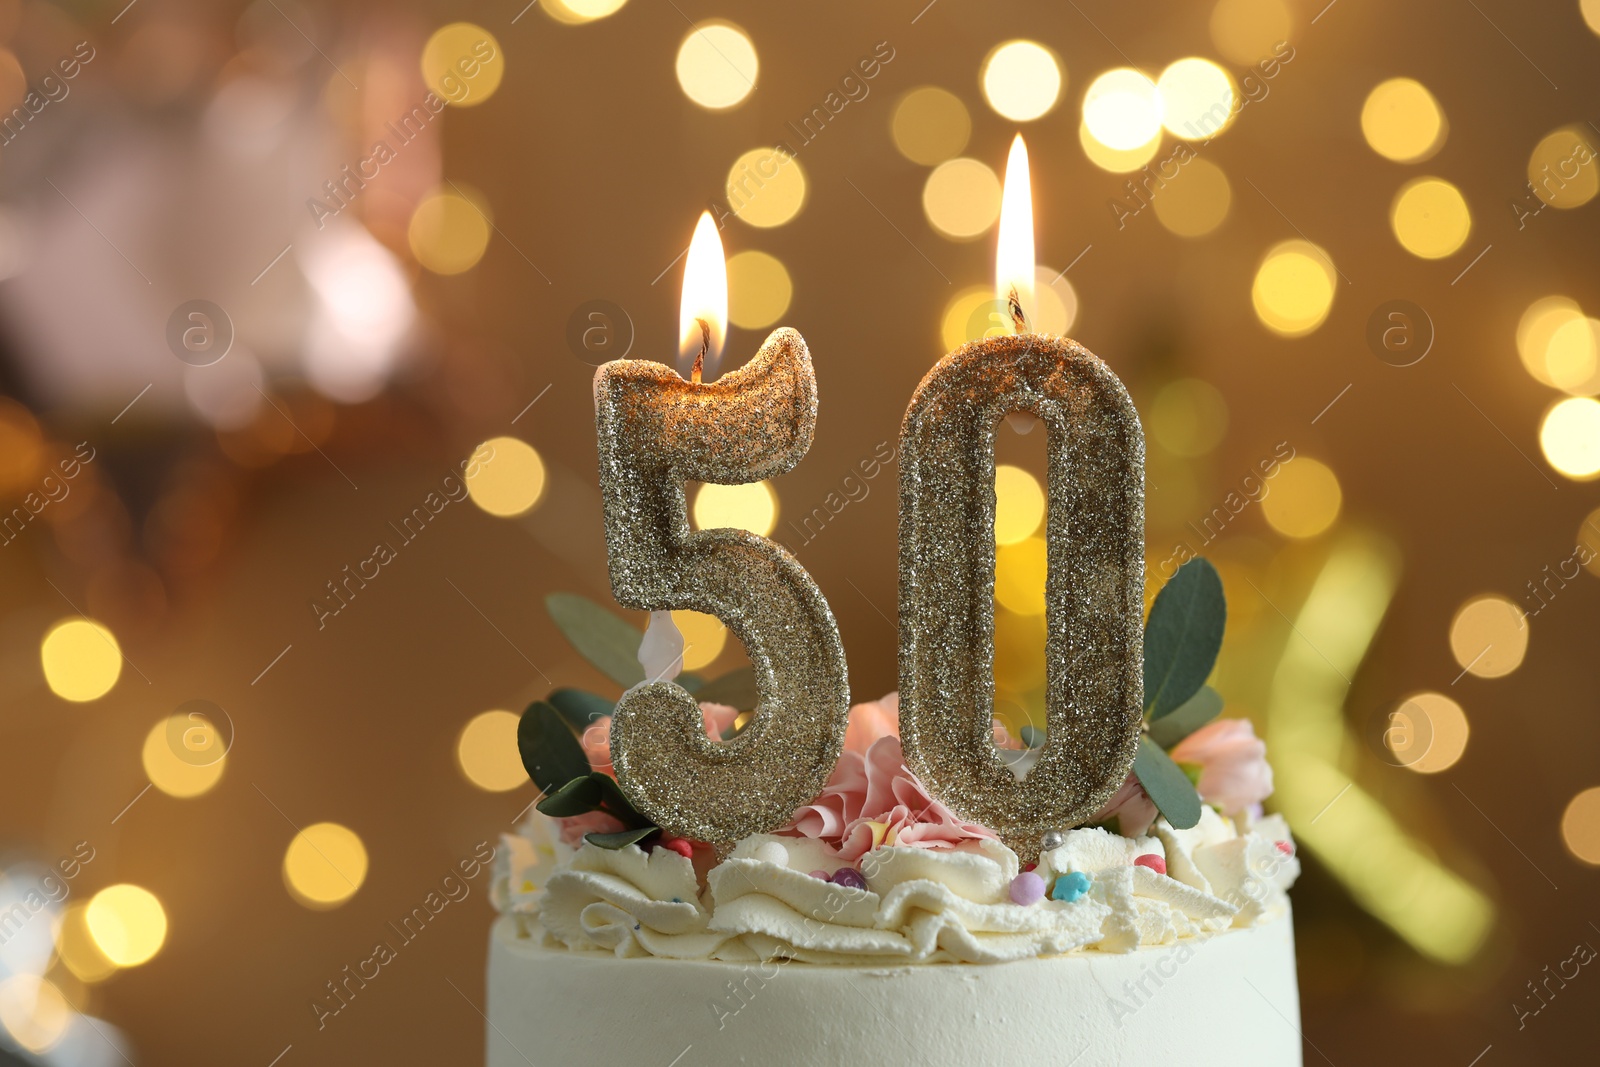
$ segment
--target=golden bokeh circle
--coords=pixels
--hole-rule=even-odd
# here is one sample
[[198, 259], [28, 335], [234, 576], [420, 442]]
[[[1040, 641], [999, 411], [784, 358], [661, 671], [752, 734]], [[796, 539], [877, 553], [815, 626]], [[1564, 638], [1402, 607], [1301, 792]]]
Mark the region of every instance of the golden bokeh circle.
[[1498, 678], [1511, 673], [1521, 665], [1526, 653], [1529, 637], [1529, 626], [1522, 610], [1510, 599], [1496, 594], [1484, 594], [1468, 600], [1457, 611], [1450, 625], [1449, 642], [1453, 656], [1463, 671], [1482, 678]]
[[449, 106], [464, 107], [476, 106], [490, 98], [500, 85], [505, 69], [504, 54], [496, 38], [484, 28], [469, 22], [455, 22], [439, 28], [429, 38], [422, 51], [420, 62], [422, 77], [429, 89]]
[[1587, 552], [1589, 558], [1583, 565], [1593, 574], [1600, 578], [1600, 507], [1587, 514], [1580, 524], [1577, 534], [1577, 544]]
[[1225, 437], [1228, 425], [1228, 407], [1222, 393], [1209, 382], [1196, 378], [1182, 378], [1170, 382], [1162, 387], [1148, 409], [1146, 424], [1151, 436], [1165, 449], [1179, 456], [1197, 457], [1211, 453]]
[[1316, 330], [1326, 319], [1331, 309], [1336, 289], [1336, 273], [1326, 251], [1304, 240], [1288, 240], [1273, 246], [1264, 257], [1257, 271], [1252, 288], [1252, 300], [1258, 319], [1273, 332], [1290, 337], [1304, 336]]
[[[1550, 295], [1534, 301], [1523, 313], [1517, 326], [1516, 343], [1520, 359], [1530, 375], [1545, 385], [1560, 388], [1556, 376], [1552, 373], [1550, 357], [1552, 340], [1568, 326], [1585, 318], [1577, 302], [1563, 295]], [[1569, 364], [1576, 354], [1557, 352], [1558, 364]], [[1581, 339], [1580, 335], [1568, 333], [1562, 335], [1567, 342]]]
[[1600, 402], [1588, 397], [1570, 397], [1555, 404], [1548, 410], [1541, 424], [1540, 443], [1544, 455], [1551, 466], [1568, 478], [1579, 481], [1591, 480], [1600, 474]]
[[956, 158], [939, 165], [930, 174], [924, 186], [922, 198], [924, 211], [931, 225], [944, 236], [959, 240], [972, 240], [992, 227], [998, 219], [1002, 192], [1001, 182], [992, 169], [980, 161], [969, 158]]
[[578, 25], [598, 20], [610, 16], [625, 6], [627, 0], [541, 0], [540, 7], [550, 17], [556, 21], [569, 25]]
[[736, 485], [705, 483], [696, 492], [692, 510], [696, 529], [730, 528], [747, 530], [761, 536], [769, 535], [775, 527], [778, 514], [778, 500], [775, 492], [766, 480]]
[[1390, 160], [1403, 163], [1420, 162], [1434, 155], [1444, 143], [1448, 133], [1448, 126], [1443, 113], [1429, 89], [1414, 79], [1401, 77], [1380, 82], [1368, 95], [1363, 105], [1360, 122], [1364, 138], [1374, 151]]
[[907, 92], [897, 102], [891, 121], [891, 135], [898, 151], [908, 160], [926, 166], [934, 166], [958, 155], [967, 145], [971, 132], [971, 117], [964, 103], [951, 92], [935, 86], [924, 86]]
[[481, 204], [453, 192], [438, 192], [424, 199], [413, 212], [408, 228], [408, 242], [414, 258], [425, 268], [439, 275], [455, 275], [470, 269], [480, 261], [488, 246], [491, 230], [487, 212]]
[[87, 923], [87, 903], [71, 904], [63, 914], [56, 931], [56, 950], [61, 961], [74, 976], [84, 983], [100, 982], [119, 969], [97, 945]]
[[794, 218], [802, 208], [807, 194], [807, 181], [798, 161], [786, 150], [775, 147], [754, 149], [741, 154], [730, 168], [725, 185], [728, 204], [735, 215], [748, 224], [761, 228], [780, 226]]
[[1314, 459], [1301, 455], [1281, 465], [1260, 505], [1265, 519], [1272, 528], [1282, 535], [1295, 539], [1308, 539], [1323, 533], [1337, 520], [1342, 504], [1342, 491], [1337, 477], [1330, 467]]
[[981, 86], [987, 102], [1000, 115], [1015, 122], [1033, 121], [1048, 113], [1059, 99], [1065, 80], [1061, 63], [1051, 50], [1036, 42], [1027, 40], [1013, 40], [997, 46], [983, 62], [981, 76]]
[[496, 709], [480, 713], [467, 722], [458, 736], [456, 750], [457, 765], [470, 783], [487, 792], [507, 792], [528, 783], [529, 778], [521, 759], [517, 741], [519, 718], [514, 712]]
[[1408, 735], [1426, 739], [1424, 751], [1413, 752], [1395, 743], [1394, 739], [1403, 735], [1393, 731], [1385, 734], [1385, 740], [1399, 764], [1417, 773], [1435, 774], [1454, 766], [1464, 754], [1470, 734], [1470, 724], [1463, 710], [1457, 702], [1441, 694], [1424, 691], [1409, 697], [1396, 712], [1397, 716], [1425, 721], [1427, 728], [1408, 731]]
[[[167, 795], [179, 798], [191, 798], [208, 792], [222, 779], [226, 764], [225, 741], [215, 725], [183, 715], [175, 715], [158, 721], [148, 732], [141, 751], [141, 761], [146, 774], [153, 785]], [[174, 739], [191, 747], [181, 755], [173, 749]]]
[[1086, 91], [1082, 106], [1083, 125], [1094, 140], [1118, 152], [1129, 152], [1140, 148], [1161, 135], [1165, 112], [1162, 97], [1154, 81], [1145, 73], [1133, 68], [1118, 68], [1102, 73], [1093, 80]]
[[1156, 83], [1164, 105], [1162, 124], [1173, 135], [1188, 140], [1205, 140], [1215, 136], [1230, 126], [1235, 116], [1234, 104], [1237, 96], [1237, 88], [1231, 75], [1214, 61], [1199, 57], [1187, 57], [1169, 64], [1158, 77]]
[[1104, 145], [1091, 134], [1087, 125], [1079, 123], [1079, 142], [1089, 160], [1098, 167], [1112, 173], [1129, 173], [1140, 170], [1153, 159], [1159, 150], [1162, 140], [1159, 132], [1144, 144], [1127, 151], [1117, 150]]
[[713, 615], [687, 610], [672, 611], [672, 619], [684, 638], [683, 669], [688, 670], [698, 670], [714, 662], [725, 648], [729, 632], [722, 622]]
[[282, 870], [285, 884], [296, 901], [313, 910], [323, 910], [339, 906], [354, 896], [364, 881], [368, 868], [368, 854], [359, 836], [345, 826], [331, 822], [322, 822], [308, 826], [296, 833], [286, 850]]
[[1564, 845], [1575, 858], [1592, 866], [1600, 866], [1600, 786], [1585, 789], [1575, 795], [1565, 808], [1561, 821], [1561, 834]]
[[1527, 176], [1536, 196], [1550, 206], [1564, 210], [1579, 207], [1593, 199], [1600, 190], [1600, 148], [1593, 133], [1582, 126], [1572, 125], [1555, 130], [1540, 140], [1530, 154]]
[[119, 967], [133, 967], [145, 963], [159, 952], [167, 938], [168, 922], [164, 909], [154, 894], [138, 885], [120, 883], [101, 889], [88, 902], [85, 918], [88, 929], [96, 945], [109, 961]]
[[728, 285], [728, 315], [733, 325], [746, 329], [761, 329], [775, 324], [789, 308], [793, 291], [790, 275], [782, 262], [770, 254], [755, 250], [748, 250], [736, 254], [728, 259], [726, 266]]
[[1227, 58], [1240, 65], [1253, 65], [1270, 57], [1276, 44], [1289, 39], [1293, 25], [1293, 17], [1285, 0], [1219, 0], [1212, 11], [1209, 23], [1210, 36], [1217, 49]]
[[996, 464], [994, 488], [996, 500], [994, 530], [995, 544], [1003, 546], [1020, 542], [1036, 533], [1046, 514], [1046, 498], [1039, 481], [1027, 470], [1008, 464]]
[[[66, 1034], [75, 1014], [65, 997], [53, 982], [40, 976], [24, 972], [11, 974], [0, 981], [0, 1026], [18, 1045], [37, 1056], [48, 1052], [56, 1046]], [[48, 1062], [70, 1062], [53, 1058]]]
[[1226, 218], [1231, 205], [1231, 186], [1224, 171], [1206, 159], [1194, 158], [1183, 164], [1178, 174], [1151, 198], [1151, 204], [1158, 220], [1164, 228], [1178, 236], [1189, 238], [1202, 237], [1216, 230]]
[[1403, 248], [1420, 258], [1435, 259], [1446, 257], [1457, 251], [1467, 239], [1471, 228], [1470, 212], [1464, 197], [1453, 184], [1435, 177], [1420, 177], [1409, 182], [1400, 189], [1391, 206], [1390, 218], [1392, 230]]
[[1044, 615], [1046, 608], [1046, 580], [1048, 565], [1047, 545], [1045, 539], [1035, 536], [1010, 544], [996, 546], [995, 599], [1003, 608], [1019, 615], [1032, 616]]
[[90, 619], [75, 616], [58, 622], [47, 632], [41, 644], [41, 663], [45, 679], [51, 691], [61, 698], [78, 703], [93, 701], [103, 696], [114, 687], [120, 676], [123, 659], [116, 638], [107, 627]]
[[[516, 437], [500, 436], [486, 441], [473, 450], [475, 470], [469, 467], [464, 479], [469, 496], [480, 509], [492, 515], [509, 518], [522, 514], [533, 508], [542, 497], [546, 481], [545, 465], [538, 452], [530, 445]], [[478, 458], [487, 452], [487, 458]]]
[[758, 80], [760, 64], [752, 40], [742, 29], [730, 23], [714, 20], [695, 25], [681, 43], [675, 60], [675, 72], [680, 87], [692, 102], [709, 110], [724, 110], [742, 103], [753, 91]]

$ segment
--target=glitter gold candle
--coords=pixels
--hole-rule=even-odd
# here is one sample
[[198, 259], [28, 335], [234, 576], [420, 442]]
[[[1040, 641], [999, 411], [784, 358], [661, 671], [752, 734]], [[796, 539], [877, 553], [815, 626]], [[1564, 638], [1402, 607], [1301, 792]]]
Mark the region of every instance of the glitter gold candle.
[[[1019, 854], [1035, 853], [1044, 834], [1084, 822], [1118, 789], [1133, 763], [1142, 719], [1143, 435], [1136, 411], [1116, 374], [1075, 341], [1031, 334], [1026, 317], [1033, 295], [1033, 239], [1026, 150], [1019, 135], [1008, 159], [997, 260], [997, 293], [1004, 310], [1006, 334], [969, 343], [940, 360], [917, 387], [901, 430], [900, 565], [900, 726], [906, 762], [936, 797], [962, 816], [992, 828]], [[1046, 742], [1033, 769], [1020, 782], [1000, 759], [993, 743], [995, 436], [1000, 420], [1013, 412], [1038, 419], [1048, 432]]]
[[595, 382], [601, 484], [613, 594], [624, 607], [654, 611], [689, 609], [715, 615], [742, 641], [755, 670], [759, 700], [749, 724], [734, 740], [720, 744], [707, 738], [697, 704], [684, 688], [668, 681], [648, 682], [628, 690], [617, 706], [611, 729], [611, 756], [620, 787], [635, 807], [671, 835], [721, 843], [777, 828], [822, 789], [841, 751], [848, 710], [846, 663], [837, 628], [826, 600], [804, 568], [776, 542], [740, 529], [689, 530], [684, 481], [742, 484], [785, 474], [806, 454], [813, 438], [817, 409], [816, 381], [805, 342], [794, 329], [776, 329], [746, 366], [705, 384], [702, 369], [719, 355], [726, 316], [726, 273], [716, 229], [708, 214], [702, 216], [687, 258], [681, 319], [682, 357], [694, 359], [690, 381], [657, 361], [617, 360], [600, 367]]

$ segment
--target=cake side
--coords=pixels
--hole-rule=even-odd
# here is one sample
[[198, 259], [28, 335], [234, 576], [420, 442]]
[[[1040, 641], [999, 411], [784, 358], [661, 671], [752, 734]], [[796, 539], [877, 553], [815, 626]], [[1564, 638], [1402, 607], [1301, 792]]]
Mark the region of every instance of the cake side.
[[[573, 952], [523, 935], [516, 916], [502, 916], [494, 926], [488, 958], [488, 1067], [525, 1067], [526, 1063], [692, 1063], [700, 1067], [744, 1064], [829, 1065], [844, 1063], [911, 1064], [928, 1067], [998, 1063], [1182, 1063], [1197, 1067], [1297, 1067], [1302, 1063], [1291, 916], [1286, 911], [1253, 927], [1119, 953], [1089, 952], [991, 965], [888, 966], [862, 965], [819, 966], [778, 960], [740, 963], [654, 958], [630, 960], [596, 952]], [[649, 1025], [630, 1024], [640, 1011], [648, 1011]]]

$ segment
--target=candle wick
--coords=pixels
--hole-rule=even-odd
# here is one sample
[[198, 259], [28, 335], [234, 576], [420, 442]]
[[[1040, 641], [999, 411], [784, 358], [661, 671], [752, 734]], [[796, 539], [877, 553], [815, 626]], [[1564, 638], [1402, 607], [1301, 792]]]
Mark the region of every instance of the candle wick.
[[1008, 301], [1008, 308], [1017, 334], [1025, 334], [1031, 332], [1021, 305], [1019, 295], [1014, 285], [1009, 288]]
[[702, 344], [692, 365], [691, 378], [692, 383], [701, 384], [705, 357], [709, 348], [710, 330], [708, 322], [703, 318], [697, 318], [696, 320], [700, 327], [702, 335]]

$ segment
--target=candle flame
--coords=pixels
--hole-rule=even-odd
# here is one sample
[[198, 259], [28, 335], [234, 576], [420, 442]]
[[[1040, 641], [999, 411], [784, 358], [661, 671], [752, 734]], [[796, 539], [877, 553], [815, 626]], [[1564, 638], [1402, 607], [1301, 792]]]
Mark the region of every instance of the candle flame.
[[700, 216], [687, 253], [680, 308], [680, 335], [679, 354], [680, 366], [692, 365], [692, 381], [700, 382], [703, 366], [715, 367], [720, 358], [726, 337], [728, 309], [726, 264], [722, 244], [713, 219], [708, 211]]
[[996, 262], [996, 297], [1007, 309], [1007, 315], [1017, 333], [1029, 332], [1026, 316], [1034, 308], [1035, 282], [1034, 232], [1028, 157], [1023, 138], [1018, 133], [1011, 147], [1006, 167], [1000, 216]]

